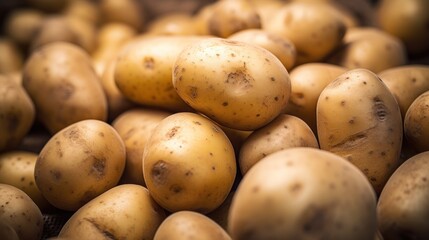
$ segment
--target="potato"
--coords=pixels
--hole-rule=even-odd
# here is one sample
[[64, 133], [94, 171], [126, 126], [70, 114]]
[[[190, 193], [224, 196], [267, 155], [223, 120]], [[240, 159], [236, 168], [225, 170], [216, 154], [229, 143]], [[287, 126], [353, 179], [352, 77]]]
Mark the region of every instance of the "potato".
[[294, 45], [291, 41], [287, 39], [272, 33], [268, 33], [267, 31], [260, 29], [246, 29], [248, 30], [243, 30], [229, 36], [228, 39], [238, 41], [248, 42], [249, 43], [258, 45], [266, 49], [275, 55], [282, 63], [287, 70], [291, 70], [294, 65], [296, 60], [296, 50]]
[[143, 27], [146, 21], [145, 8], [141, 1], [133, 0], [124, 0], [120, 1], [114, 0], [100, 0], [99, 5], [100, 13], [102, 22], [105, 23], [117, 22], [124, 23], [132, 27], [139, 32]]
[[25, 8], [23, 9], [16, 9], [10, 12], [7, 18], [4, 26], [7, 36], [11, 38], [15, 42], [20, 45], [27, 48], [34, 38], [42, 24], [44, 18], [44, 14], [40, 11], [36, 9]]
[[147, 106], [160, 108], [174, 112], [190, 110], [189, 106], [180, 98], [173, 87], [172, 80], [172, 70], [175, 60], [184, 47], [193, 42], [203, 39], [203, 37], [187, 36], [147, 36], [138, 38], [127, 44], [118, 55], [114, 73], [115, 82], [119, 89], [126, 98], [136, 103]]
[[291, 88], [291, 94], [288, 106], [286, 106], [285, 113], [299, 117], [306, 122], [315, 134], [317, 134], [316, 111], [317, 102], [320, 94], [327, 85], [337, 77], [347, 71], [346, 68], [335, 65], [323, 63], [307, 63], [296, 67], [290, 72]]
[[399, 105], [403, 119], [407, 111], [412, 102], [421, 94], [429, 90], [429, 66], [425, 65], [406, 65], [387, 69], [377, 74], [382, 80], [386, 85], [395, 97]]
[[376, 192], [380, 193], [387, 180], [399, 164], [399, 157], [401, 150], [403, 132], [400, 109], [394, 97], [378, 77], [372, 72], [366, 69], [355, 69], [342, 74], [328, 85], [320, 94], [317, 106], [317, 126], [320, 148], [334, 153], [345, 158], [363, 171], [373, 186]]
[[260, 17], [261, 25], [261, 29], [265, 29], [266, 25], [269, 24], [270, 19], [276, 14], [278, 10], [282, 8], [286, 3], [286, 1], [280, 0], [246, 0], [252, 4]]
[[136, 108], [124, 112], [113, 121], [112, 125], [121, 137], [124, 142], [126, 149], [126, 163], [121, 182], [139, 184], [145, 186], [143, 175], [142, 160], [144, 149], [153, 130], [162, 120], [171, 114], [171, 113], [165, 111], [148, 109], [140, 109]]
[[408, 109], [405, 116], [404, 121], [404, 131], [405, 137], [410, 144], [412, 148], [418, 152], [429, 151], [429, 142], [427, 141], [429, 136], [429, 121], [428, 119], [429, 115], [429, 111], [428, 107], [429, 103], [429, 90], [428, 90], [417, 97], [412, 103]]
[[143, 155], [143, 171], [144, 179], [152, 197], [164, 208], [172, 213], [183, 210], [189, 210], [204, 213], [208, 213], [219, 207], [226, 198], [232, 187], [236, 174], [236, 164], [234, 150], [229, 140], [221, 129], [209, 119], [194, 113], [183, 112], [171, 115], [164, 119], [155, 127], [151, 136], [146, 144]]
[[20, 240], [19, 236], [13, 228], [13, 227], [6, 223], [7, 222], [0, 221], [0, 236], [2, 236], [2, 238], [9, 240]]
[[123, 142], [116, 130], [108, 124], [98, 120], [83, 120], [69, 126], [55, 134], [46, 144], [41, 151], [36, 162], [34, 175], [36, 183], [43, 195], [51, 204], [60, 209], [71, 211], [75, 211], [89, 201], [113, 187], [116, 186], [123, 172], [125, 164], [125, 147]]
[[146, 32], [150, 34], [161, 35], [197, 35], [198, 33], [197, 28], [195, 28], [195, 22], [193, 17], [189, 14], [182, 13], [172, 13], [165, 15], [159, 16], [150, 23]]
[[67, 16], [77, 17], [90, 23], [94, 25], [98, 25], [100, 21], [100, 10], [97, 3], [95, 1], [81, 0], [74, 0], [69, 2], [65, 9], [64, 8], [63, 14]]
[[0, 74], [6, 74], [15, 72], [19, 72], [22, 69], [24, 58], [22, 53], [16, 44], [12, 41], [8, 39], [4, 38], [0, 38], [0, 53], [1, 51], [0, 60]]
[[244, 175], [259, 161], [269, 154], [288, 148], [299, 147], [309, 147], [318, 148], [318, 142], [314, 134], [306, 123], [299, 118], [291, 115], [281, 114], [274, 120], [262, 128], [256, 130], [248, 137], [247, 137], [240, 150], [239, 159], [239, 164], [241, 172]]
[[271, 121], [280, 114], [287, 104], [290, 93], [290, 81], [288, 72], [279, 59], [267, 50], [257, 46], [247, 43], [217, 38], [208, 38], [192, 44], [184, 49], [179, 55], [174, 65], [173, 80], [173, 85], [179, 96], [194, 109], [200, 112], [222, 125], [230, 128], [242, 130], [253, 130], [263, 126]]
[[[198, 35], [210, 35], [209, 25], [208, 22], [212, 15], [215, 8], [215, 4], [207, 4], [197, 11], [194, 16], [194, 25]], [[172, 0], [175, 1], [177, 0]]]
[[96, 27], [94, 24], [87, 21], [78, 17], [72, 16], [67, 16], [66, 19], [72, 31], [76, 34], [77, 38], [77, 44], [87, 51], [89, 53], [90, 53], [95, 49], [96, 39]]
[[402, 42], [396, 37], [373, 27], [357, 27], [348, 30], [345, 36], [343, 45], [336, 50], [326, 61], [330, 63], [346, 67], [350, 69], [357, 68], [364, 68], [377, 73], [387, 69], [407, 64], [407, 52]]
[[8, 77], [0, 76], [0, 151], [11, 149], [18, 146], [27, 133], [29, 132], [33, 124], [36, 114], [34, 104], [24, 89], [18, 84]]
[[147, 189], [139, 185], [127, 184], [114, 187], [86, 204], [71, 216], [59, 233], [59, 238], [64, 239], [92, 239], [96, 240], [113, 239], [153, 239], [156, 230], [165, 217], [165, 213], [163, 209], [153, 201]]
[[87, 54], [80, 48], [69, 43], [61, 42], [49, 44], [32, 53], [26, 63], [23, 74], [23, 85], [35, 104], [38, 116], [41, 122], [48, 128], [51, 133], [56, 133], [61, 129], [73, 123], [86, 119], [96, 119], [104, 121], [107, 119], [107, 101], [100, 82], [92, 66], [91, 60]]
[[385, 239], [429, 239], [429, 230], [427, 227], [427, 218], [429, 210], [429, 206], [428, 202], [429, 196], [429, 152], [423, 152], [408, 159], [396, 170], [388, 181], [380, 196], [377, 207], [379, 228]]
[[13, 236], [14, 234], [9, 232], [14, 230], [19, 239], [41, 239], [43, 228], [43, 217], [41, 211], [28, 195], [21, 190], [11, 185], [0, 183], [0, 224], [9, 229], [8, 232]]
[[319, 61], [324, 58], [340, 45], [345, 34], [346, 30], [345, 24], [340, 17], [336, 14], [332, 6], [327, 4], [312, 2], [292, 2], [279, 9], [277, 13], [273, 15], [271, 19], [264, 28], [266, 31], [271, 32], [288, 39], [294, 43], [297, 51], [297, 65], [305, 63]]
[[38, 154], [30, 152], [24, 151], [10, 151], [12, 152], [7, 152], [0, 155], [0, 183], [8, 184], [18, 188], [26, 193], [37, 205], [41, 211], [45, 212], [52, 207], [48, 202], [43, 196], [35, 183], [34, 172], [35, 165]]
[[292, 148], [272, 153], [253, 166], [241, 181], [232, 200], [228, 221], [228, 228], [232, 239], [268, 239], [272, 240], [281, 239], [343, 239], [352, 240], [373, 239], [376, 232], [376, 196], [370, 184], [361, 171], [341, 157], [329, 152], [313, 148], [302, 148]]
[[229, 240], [231, 239], [228, 235], [225, 230], [221, 228], [218, 224], [203, 214], [191, 211], [179, 211], [168, 216], [161, 224], [155, 234], [154, 240], [190, 240], [194, 239], [205, 240]]
[[415, 55], [422, 55], [428, 52], [429, 48], [428, 41], [429, 43], [429, 31], [427, 24], [429, 21], [429, 16], [427, 12], [429, 8], [429, 2], [426, 0], [413, 0], [404, 2], [400, 0], [381, 0], [377, 7], [377, 16], [379, 27], [383, 30], [401, 39], [409, 52]]

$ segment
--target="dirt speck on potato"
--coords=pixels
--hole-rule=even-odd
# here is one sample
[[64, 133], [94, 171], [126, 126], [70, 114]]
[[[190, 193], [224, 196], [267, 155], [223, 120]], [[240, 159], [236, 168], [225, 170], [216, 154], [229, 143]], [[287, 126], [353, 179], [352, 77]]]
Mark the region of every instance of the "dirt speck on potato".
[[90, 171], [90, 175], [93, 175], [97, 177], [97, 178], [101, 178], [105, 175], [106, 161], [105, 157], [103, 157], [91, 156], [93, 157], [93, 161], [92, 166]]
[[227, 78], [225, 81], [225, 83], [232, 85], [232, 87], [244, 89], [247, 89], [253, 87], [253, 84], [252, 84], [255, 80], [249, 74], [242, 70], [237, 70], [237, 71], [229, 73]]
[[386, 120], [388, 113], [388, 111], [382, 99], [379, 99], [381, 98], [377, 96], [373, 98], [374, 103], [373, 108], [373, 112], [375, 116], [376, 116], [379, 121], [382, 121]]
[[181, 128], [178, 126], [176, 126], [172, 128], [166, 133], [166, 137], [169, 139], [173, 138], [179, 130]]
[[98, 224], [96, 220], [88, 218], [84, 218], [84, 220], [88, 222], [99, 232], [106, 238], [104, 239], [118, 239], [114, 234], [112, 230], [113, 229], [106, 229], [106, 227], [103, 227]]
[[313, 205], [309, 205], [307, 209], [303, 212], [301, 219], [302, 223], [303, 231], [309, 233], [317, 233], [322, 232], [326, 225], [329, 224], [328, 218], [329, 216], [327, 215], [329, 211], [325, 207], [321, 207]]
[[147, 57], [147, 56], [143, 58], [143, 66], [147, 69], [154, 69], [154, 67], [155, 61], [153, 57]]
[[64, 101], [65, 101], [71, 98], [73, 95], [75, 91], [75, 86], [69, 82], [63, 81], [55, 87], [54, 86], [53, 93], [56, 97], [57, 95], [57, 99]]
[[168, 176], [170, 170], [169, 168], [169, 164], [163, 160], [158, 160], [153, 166], [151, 171], [151, 175], [154, 183], [160, 185], [165, 184], [167, 176]]

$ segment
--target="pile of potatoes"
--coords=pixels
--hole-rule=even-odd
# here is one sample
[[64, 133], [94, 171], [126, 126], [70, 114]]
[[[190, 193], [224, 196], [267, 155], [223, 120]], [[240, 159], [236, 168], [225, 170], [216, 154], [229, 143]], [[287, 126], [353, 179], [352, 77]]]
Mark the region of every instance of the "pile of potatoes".
[[214, 0], [210, 1], [146, 0], [26, 0], [10, 5], [1, 17], [0, 54], [0, 239], [348, 239], [429, 239], [429, 27], [429, 2], [425, 0], [348, 1], [344, 0]]

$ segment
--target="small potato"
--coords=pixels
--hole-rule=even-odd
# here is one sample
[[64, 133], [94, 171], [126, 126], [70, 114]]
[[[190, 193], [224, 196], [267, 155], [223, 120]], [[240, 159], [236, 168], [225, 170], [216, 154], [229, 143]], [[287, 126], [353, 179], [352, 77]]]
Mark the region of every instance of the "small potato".
[[100, 14], [102, 23], [106, 23], [117, 22], [124, 23], [132, 27], [137, 31], [141, 31], [146, 21], [145, 8], [141, 1], [131, 0], [123, 0], [119, 1], [115, 0], [101, 0], [99, 3]]
[[193, 108], [212, 119], [221, 125], [238, 130], [253, 130], [263, 126], [271, 121], [280, 114], [287, 105], [290, 93], [290, 81], [288, 72], [278, 58], [264, 48], [247, 43], [217, 38], [208, 38], [190, 45], [181, 52], [174, 65], [173, 80], [173, 85], [179, 96]]
[[108, 124], [98, 120], [84, 120], [73, 124], [58, 132], [48, 141], [39, 154], [35, 167], [35, 180], [38, 187], [44, 196], [51, 204], [60, 209], [71, 211], [75, 211], [89, 201], [113, 187], [116, 186], [123, 172], [125, 164], [125, 147], [123, 142], [116, 130]]
[[335, 65], [323, 63], [307, 63], [296, 67], [290, 72], [291, 88], [291, 94], [288, 106], [286, 106], [285, 113], [293, 115], [298, 117], [305, 121], [316, 135], [317, 132], [316, 121], [316, 108], [318, 99], [320, 94], [327, 85], [348, 70], [346, 68]]
[[100, 20], [100, 10], [98, 6], [98, 3], [94, 1], [80, 0], [72, 0], [74, 1], [69, 1], [69, 2], [63, 12], [65, 16], [70, 16], [79, 18], [83, 20], [87, 21], [95, 26], [99, 24]]
[[144, 179], [152, 197], [164, 208], [172, 213], [183, 210], [190, 210], [202, 213], [208, 213], [219, 207], [226, 198], [232, 187], [236, 174], [236, 161], [232, 144], [222, 130], [214, 123], [208, 119], [198, 114], [184, 112], [171, 115], [161, 121], [155, 128], [145, 147], [143, 157], [143, 169]]
[[341, 157], [320, 149], [298, 147], [272, 153], [253, 166], [241, 181], [232, 200], [228, 221], [228, 227], [231, 237], [236, 240], [263, 239], [275, 240], [280, 239], [335, 239], [354, 240], [373, 239], [376, 232], [376, 196], [370, 184], [361, 171]]
[[195, 28], [195, 23], [194, 19], [190, 14], [180, 13], [171, 13], [169, 14], [160, 16], [153, 20], [148, 26], [147, 33], [151, 34], [160, 35], [197, 35], [198, 33], [197, 28]]
[[404, 121], [404, 131], [405, 137], [412, 147], [414, 149], [418, 152], [429, 151], [429, 141], [428, 143], [429, 135], [429, 107], [428, 109], [429, 101], [429, 91], [426, 91], [417, 97], [412, 103], [408, 109], [405, 116]]
[[[0, 183], [0, 225], [9, 229], [7, 232], [14, 236], [13, 232], [11, 233], [12, 229], [20, 239], [41, 239], [43, 228], [43, 217], [41, 211], [28, 195], [21, 190], [11, 185]], [[5, 236], [1, 235], [3, 240]]]
[[207, 4], [197, 11], [194, 16], [194, 25], [198, 35], [210, 35], [209, 30], [209, 26], [208, 22], [212, 15], [214, 10], [215, 6], [214, 4]]
[[13, 41], [10, 40], [5, 38], [0, 38], [0, 74], [6, 74], [20, 71], [22, 68], [24, 60], [23, 54]]
[[427, 218], [429, 211], [429, 152], [423, 152], [412, 157], [405, 161], [392, 175], [388, 181], [380, 196], [377, 207], [379, 228], [383, 236], [388, 240], [413, 239], [423, 240], [429, 238], [429, 230], [427, 227]]
[[40, 28], [42, 24], [43, 20], [45, 16], [41, 11], [34, 9], [16, 9], [9, 14], [4, 25], [7, 36], [11, 38], [15, 42], [20, 45], [24, 47], [28, 47], [36, 35]]
[[313, 132], [305, 122], [297, 117], [285, 114], [281, 114], [271, 122], [262, 128], [256, 130], [247, 137], [240, 150], [239, 159], [239, 164], [241, 172], [244, 176], [248, 171], [249, 169], [266, 156], [270, 154], [284, 149], [296, 147], [309, 147], [318, 148], [318, 142]]
[[154, 202], [146, 188], [138, 185], [128, 184], [124, 184], [115, 187], [107, 191], [86, 204], [73, 214], [61, 229], [58, 237], [61, 239], [91, 239], [95, 240], [116, 239], [153, 239], [153, 238], [158, 227], [165, 218], [165, 212], [159, 205]]
[[320, 148], [334, 153], [343, 157], [358, 167], [365, 174], [372, 184], [375, 190], [379, 194], [389, 177], [398, 166], [402, 143], [403, 130], [400, 109], [394, 97], [378, 77], [372, 72], [366, 69], [354, 69], [343, 74], [327, 85], [320, 95], [317, 106], [317, 129]]
[[179, 211], [168, 216], [161, 224], [155, 234], [154, 240], [191, 240], [195, 239], [202, 240], [231, 240], [226, 231], [223, 229], [215, 222], [206, 216], [200, 213], [189, 211]]

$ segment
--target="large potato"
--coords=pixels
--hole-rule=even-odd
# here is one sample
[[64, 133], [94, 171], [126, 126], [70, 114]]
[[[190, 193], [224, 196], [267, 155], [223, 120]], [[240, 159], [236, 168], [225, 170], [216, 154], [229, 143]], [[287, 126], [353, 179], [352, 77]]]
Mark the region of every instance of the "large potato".
[[365, 69], [355, 69], [342, 74], [328, 85], [320, 94], [317, 106], [317, 126], [320, 148], [332, 152], [345, 158], [358, 167], [369, 179], [377, 193], [380, 193], [387, 180], [399, 164], [399, 157], [401, 150], [403, 130], [400, 109], [394, 97], [378, 77], [370, 71]]
[[271, 53], [266, 49], [247, 43], [217, 38], [208, 38], [190, 45], [181, 52], [174, 65], [173, 82], [174, 87], [181, 98], [192, 107], [222, 125], [230, 128], [242, 130], [253, 130], [263, 126], [279, 115], [285, 107], [288, 101], [290, 93], [290, 81], [288, 72], [281, 62]]
[[214, 123], [208, 119], [198, 114], [185, 112], [171, 115], [160, 122], [155, 128], [146, 145], [143, 156], [143, 169], [144, 179], [149, 190], [154, 199], [163, 207], [170, 212], [174, 212], [182, 210], [191, 210], [203, 213], [210, 212], [222, 204], [232, 187], [236, 174], [236, 161], [232, 145], [222, 130]]
[[46, 45], [31, 54], [25, 65], [23, 76], [23, 85], [35, 104], [38, 117], [51, 133], [55, 133], [67, 126], [80, 120], [89, 119], [107, 120], [107, 102], [100, 81], [93, 68], [91, 60], [88, 54], [80, 48], [69, 43], [61, 42]]
[[165, 212], [151, 197], [147, 189], [139, 185], [127, 184], [114, 187], [86, 204], [71, 216], [71, 217], [62, 228], [59, 234], [59, 239], [91, 239], [95, 240], [116, 239], [153, 239], [153, 238], [158, 227], [165, 218]]
[[355, 240], [373, 239], [376, 233], [376, 196], [370, 184], [363, 174], [354, 166], [341, 157], [323, 150], [312, 148], [290, 148], [269, 155], [253, 166], [241, 181], [233, 198], [229, 214], [228, 227], [232, 239], [239, 240], [268, 239], [272, 240], [281, 239], [318, 239]]
[[106, 123], [98, 120], [82, 120], [67, 127], [56, 134], [49, 140], [40, 152], [36, 162], [34, 175], [36, 183], [43, 195], [51, 204], [60, 209], [74, 211], [102, 193], [117, 185], [117, 184], [124, 170], [126, 153], [124, 143], [115, 129]]
[[410, 143], [411, 147], [418, 152], [429, 151], [429, 141], [428, 143], [429, 135], [429, 107], [428, 109], [429, 101], [429, 91], [426, 91], [417, 97], [412, 103], [408, 109], [405, 116], [404, 121], [404, 132], [406, 140]]

